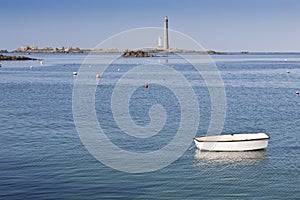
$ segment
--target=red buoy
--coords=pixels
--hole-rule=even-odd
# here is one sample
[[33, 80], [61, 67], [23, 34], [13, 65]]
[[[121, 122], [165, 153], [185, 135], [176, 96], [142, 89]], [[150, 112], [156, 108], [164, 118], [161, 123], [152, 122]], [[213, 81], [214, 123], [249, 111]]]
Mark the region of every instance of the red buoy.
[[148, 88], [148, 84], [144, 84], [144, 88]]
[[98, 74], [97, 73], [96, 78], [100, 78], [100, 74]]

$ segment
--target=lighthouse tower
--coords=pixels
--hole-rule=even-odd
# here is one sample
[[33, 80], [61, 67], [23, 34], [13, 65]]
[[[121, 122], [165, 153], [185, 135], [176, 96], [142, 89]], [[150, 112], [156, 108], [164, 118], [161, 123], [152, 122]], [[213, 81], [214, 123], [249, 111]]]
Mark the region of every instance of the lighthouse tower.
[[169, 47], [168, 34], [168, 19], [167, 15], [164, 19], [164, 49], [165, 51], [169, 51]]
[[162, 40], [160, 36], [158, 38], [158, 49], [162, 49], [163, 45], [162, 47]]

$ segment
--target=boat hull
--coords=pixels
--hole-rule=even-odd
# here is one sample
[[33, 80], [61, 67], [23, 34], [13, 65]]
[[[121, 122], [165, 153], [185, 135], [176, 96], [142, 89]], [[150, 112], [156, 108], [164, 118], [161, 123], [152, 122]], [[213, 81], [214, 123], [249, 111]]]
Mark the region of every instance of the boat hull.
[[[261, 133], [256, 135], [252, 134], [233, 134], [229, 135], [211, 136], [204, 137], [198, 138], [194, 138], [194, 141], [196, 146], [199, 150], [210, 151], [248, 151], [259, 150], [267, 148], [269, 139], [269, 136]], [[213, 138], [215, 140], [210, 140]]]

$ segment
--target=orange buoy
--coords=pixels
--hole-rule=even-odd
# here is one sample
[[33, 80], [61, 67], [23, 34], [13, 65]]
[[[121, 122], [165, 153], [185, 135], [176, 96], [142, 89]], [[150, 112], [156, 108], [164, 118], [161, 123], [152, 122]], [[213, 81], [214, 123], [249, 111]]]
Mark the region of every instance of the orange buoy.
[[298, 89], [295, 93], [298, 95], [299, 93]]
[[144, 88], [148, 88], [148, 84], [144, 84]]
[[98, 74], [97, 73], [96, 78], [100, 78], [100, 74]]

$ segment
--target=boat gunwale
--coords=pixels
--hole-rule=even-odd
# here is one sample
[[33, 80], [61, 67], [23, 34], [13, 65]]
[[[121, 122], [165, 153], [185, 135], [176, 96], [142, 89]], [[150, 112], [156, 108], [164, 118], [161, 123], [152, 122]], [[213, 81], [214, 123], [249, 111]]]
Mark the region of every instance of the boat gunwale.
[[269, 138], [265, 138], [251, 139], [237, 140], [229, 140], [225, 141], [219, 140], [200, 140], [196, 138], [193, 139], [196, 140], [198, 142], [245, 142], [252, 141], [265, 140], [269, 140]]
[[[211, 137], [209, 136], [196, 138], [195, 136], [194, 140], [198, 142], [241, 142], [254, 141], [265, 140], [269, 140], [270, 138], [270, 136], [265, 133], [264, 134], [268, 137], [254, 138], [250, 139], [244, 138], [246, 139], [233, 140], [235, 139], [227, 140], [221, 140], [223, 139], [217, 140], [216, 139], [212, 140], [206, 139], [206, 137]], [[226, 134], [229, 135], [239, 135], [237, 134]], [[218, 135], [221, 136], [223, 135]]]

